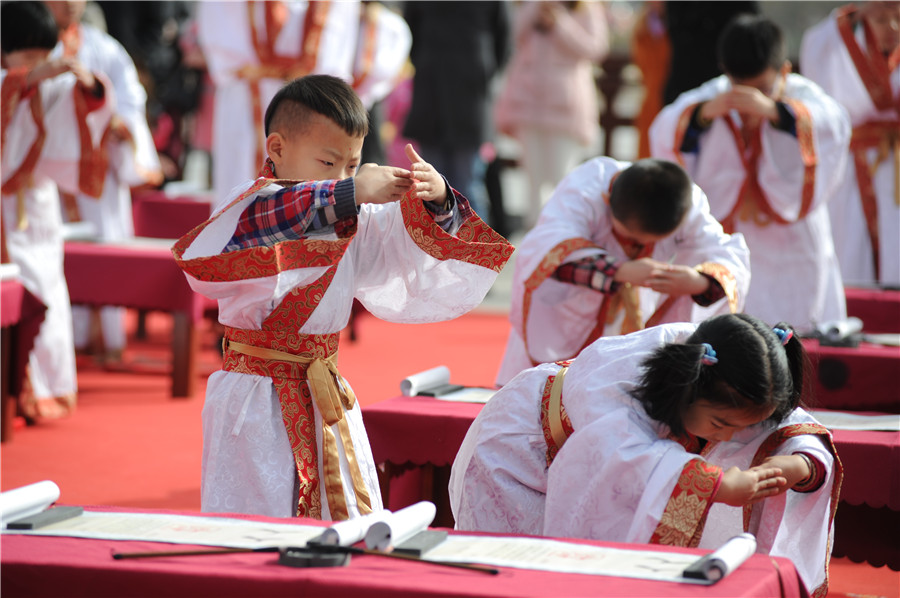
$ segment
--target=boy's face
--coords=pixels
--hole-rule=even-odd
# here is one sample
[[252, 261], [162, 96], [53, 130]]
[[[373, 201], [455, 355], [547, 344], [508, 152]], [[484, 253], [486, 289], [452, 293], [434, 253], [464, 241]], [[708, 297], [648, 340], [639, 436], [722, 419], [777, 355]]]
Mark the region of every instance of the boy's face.
[[669, 236], [668, 234], [657, 234], [645, 232], [637, 225], [632, 218], [627, 225], [611, 214], [610, 215], [612, 227], [618, 235], [641, 245], [646, 245], [660, 241]]
[[18, 68], [22, 67], [30, 69], [46, 61], [52, 50], [39, 48], [31, 48], [33, 49], [18, 50], [5, 55], [4, 60], [5, 68]]
[[769, 67], [757, 76], [744, 78], [729, 77], [733, 85], [737, 85], [755, 88], [770, 98], [774, 96], [778, 88], [778, 83], [782, 75], [786, 74], [784, 65], [779, 71], [773, 67]]
[[320, 114], [313, 114], [303, 130], [285, 135], [277, 132], [271, 133], [267, 139], [266, 148], [275, 165], [275, 172], [278, 178], [296, 180], [340, 180], [354, 176], [360, 163], [362, 146], [364, 138], [351, 136], [332, 120]]

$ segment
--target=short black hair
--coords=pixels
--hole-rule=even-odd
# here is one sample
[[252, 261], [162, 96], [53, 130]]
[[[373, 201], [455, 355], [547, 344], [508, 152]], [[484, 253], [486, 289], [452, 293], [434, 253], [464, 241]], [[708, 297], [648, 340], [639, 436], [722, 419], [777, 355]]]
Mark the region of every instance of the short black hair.
[[740, 14], [730, 21], [719, 36], [717, 48], [720, 65], [723, 72], [736, 79], [748, 79], [759, 75], [770, 67], [779, 70], [787, 59], [785, 41], [781, 28], [769, 18], [761, 15], [747, 14]]
[[49, 10], [42, 1], [24, 1], [4, 2], [0, 6], [0, 46], [5, 54], [26, 50], [39, 49], [53, 50], [58, 41], [58, 29], [55, 21]]
[[318, 74], [297, 78], [284, 85], [275, 95], [268, 105], [265, 116], [265, 136], [275, 131], [286, 134], [300, 131], [305, 125], [311, 113], [318, 113], [332, 120], [348, 134], [355, 137], [364, 137], [368, 132], [368, 113], [355, 91], [343, 80], [335, 76]]
[[672, 233], [679, 225], [690, 208], [692, 200], [693, 185], [686, 171], [677, 164], [663, 160], [650, 158], [637, 161], [619, 173], [614, 180], [610, 194], [610, 206], [613, 216], [623, 224], [630, 227], [635, 226], [643, 232], [658, 235], [666, 235]]
[[[774, 328], [793, 333], [785, 345], [772, 327], [747, 314], [740, 313], [715, 316], [702, 322], [684, 344], [672, 343], [659, 347], [642, 363], [643, 373], [638, 385], [630, 394], [640, 402], [650, 417], [668, 425], [675, 436], [684, 433], [683, 413], [695, 401], [702, 399], [719, 406], [760, 411], [774, 410], [768, 420], [779, 422], [804, 402], [809, 392], [809, 360], [802, 343], [790, 324], [780, 321]], [[703, 363], [704, 343], [708, 343], [715, 352], [718, 361], [711, 365]]]

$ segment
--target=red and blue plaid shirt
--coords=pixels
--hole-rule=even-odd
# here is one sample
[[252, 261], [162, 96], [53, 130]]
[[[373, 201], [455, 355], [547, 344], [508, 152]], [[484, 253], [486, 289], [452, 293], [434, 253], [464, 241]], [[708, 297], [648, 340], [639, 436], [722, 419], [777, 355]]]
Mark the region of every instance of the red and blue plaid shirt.
[[[264, 197], [257, 197], [245, 210], [239, 220], [232, 238], [226, 245], [225, 252], [254, 247], [271, 246], [279, 242], [303, 238], [311, 232], [333, 226], [339, 236], [350, 228], [358, 214], [355, 198], [355, 185], [352, 178], [342, 180], [310, 181], [301, 182]], [[437, 225], [450, 234], [454, 234], [461, 224], [472, 212], [466, 199], [447, 185], [450, 192], [445, 207], [439, 207], [431, 202], [423, 202], [426, 209], [434, 218]]]

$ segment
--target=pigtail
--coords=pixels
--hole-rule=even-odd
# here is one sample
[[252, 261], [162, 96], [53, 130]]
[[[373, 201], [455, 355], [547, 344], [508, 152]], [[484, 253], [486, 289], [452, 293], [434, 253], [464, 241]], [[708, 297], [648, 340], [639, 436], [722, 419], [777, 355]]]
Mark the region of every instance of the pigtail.
[[637, 387], [631, 391], [631, 396], [642, 404], [649, 417], [667, 425], [675, 436], [684, 433], [682, 418], [683, 410], [697, 399], [698, 388], [704, 386], [704, 380], [709, 377], [708, 366], [703, 364], [705, 349], [702, 344], [678, 344], [672, 343], [657, 348], [642, 364], [643, 371]]
[[790, 408], [785, 410], [781, 417], [782, 418], [798, 407], [808, 404], [811, 394], [811, 388], [809, 387], [810, 359], [800, 338], [791, 325], [784, 322], [780, 322], [774, 326], [775, 330], [787, 331], [790, 335], [786, 340], [776, 331], [776, 335], [782, 343], [787, 360], [792, 383], [792, 389], [790, 397]]

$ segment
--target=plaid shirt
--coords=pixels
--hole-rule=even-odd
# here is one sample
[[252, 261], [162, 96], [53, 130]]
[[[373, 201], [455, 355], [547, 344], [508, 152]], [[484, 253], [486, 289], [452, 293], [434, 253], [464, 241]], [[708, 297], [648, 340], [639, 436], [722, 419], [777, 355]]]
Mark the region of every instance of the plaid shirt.
[[[620, 284], [613, 279], [619, 267], [614, 258], [603, 250], [599, 255], [586, 257], [575, 261], [562, 264], [555, 270], [553, 277], [562, 282], [588, 287], [605, 294], [612, 294], [618, 290]], [[724, 291], [718, 281], [708, 275], [702, 274], [711, 282], [705, 292], [691, 297], [697, 304], [704, 307], [709, 306], [725, 296]]]
[[[355, 185], [352, 177], [338, 181], [308, 181], [284, 188], [269, 196], [256, 198], [246, 209], [239, 219], [234, 235], [226, 245], [225, 252], [253, 247], [270, 246], [283, 241], [300, 239], [312, 232], [334, 226], [336, 233], [340, 235], [351, 226], [358, 213], [355, 201]], [[452, 189], [446, 205], [443, 209], [430, 202], [423, 202], [427, 211], [432, 214], [437, 225], [450, 234], [454, 234], [461, 224], [472, 212], [466, 199]]]

